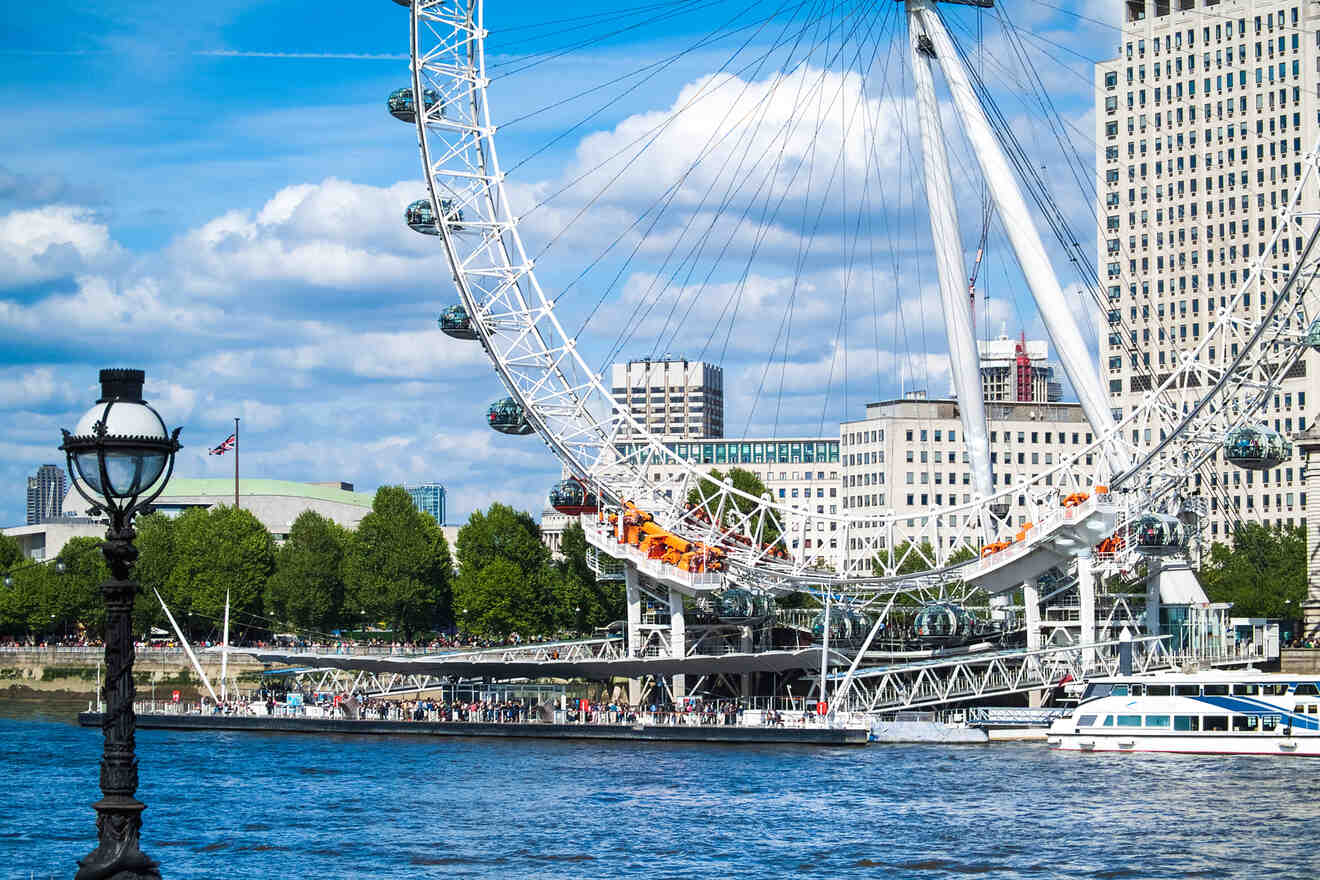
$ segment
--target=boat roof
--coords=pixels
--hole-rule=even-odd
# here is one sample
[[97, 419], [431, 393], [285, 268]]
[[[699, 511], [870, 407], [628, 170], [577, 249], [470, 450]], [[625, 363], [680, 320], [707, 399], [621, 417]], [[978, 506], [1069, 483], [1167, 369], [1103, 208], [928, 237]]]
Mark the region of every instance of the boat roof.
[[1254, 682], [1261, 683], [1290, 682], [1302, 680], [1320, 680], [1320, 674], [1267, 673], [1251, 670], [1211, 670], [1191, 672], [1175, 672], [1169, 671], [1088, 678], [1086, 683], [1143, 683], [1158, 682], [1215, 683]]

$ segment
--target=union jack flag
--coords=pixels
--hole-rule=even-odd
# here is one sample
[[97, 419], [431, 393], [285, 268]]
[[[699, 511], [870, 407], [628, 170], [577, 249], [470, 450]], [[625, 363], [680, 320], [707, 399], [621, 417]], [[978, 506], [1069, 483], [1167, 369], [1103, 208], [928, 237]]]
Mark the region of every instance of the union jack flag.
[[222, 455], [234, 448], [236, 441], [236, 434], [231, 434], [227, 439], [217, 446], [209, 450], [209, 455]]

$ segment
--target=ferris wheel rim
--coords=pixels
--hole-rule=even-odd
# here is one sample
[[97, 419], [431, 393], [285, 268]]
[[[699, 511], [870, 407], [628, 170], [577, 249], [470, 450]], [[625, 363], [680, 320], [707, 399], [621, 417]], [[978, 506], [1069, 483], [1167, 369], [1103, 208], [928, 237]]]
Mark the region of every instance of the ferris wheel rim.
[[[566, 332], [527, 255], [505, 187], [490, 113], [485, 56], [484, 0], [458, 0], [466, 9], [472, 36], [467, 47], [474, 83], [469, 95], [480, 132], [473, 138], [486, 170], [483, 192], [498, 226], [493, 237], [508, 269], [524, 268], [506, 291], [518, 300], [529, 325], [524, 330], [547, 353], [555, 352], [558, 360], [547, 361], [547, 373], [559, 376], [579, 419], [587, 422], [584, 434], [596, 436], [604, 449], [619, 442], [616, 434], [590, 411], [590, 396], [605, 405], [613, 400], [609, 389], [576, 347], [576, 337]], [[601, 474], [618, 460], [590, 462], [581, 457], [551, 428], [551, 420], [525, 392], [493, 342], [491, 329], [481, 314], [481, 304], [473, 293], [455, 243], [459, 228], [440, 206], [444, 200], [438, 189], [430, 141], [432, 121], [416, 95], [424, 95], [427, 58], [421, 52], [421, 23], [427, 12], [454, 0], [416, 0], [410, 6], [411, 64], [419, 145], [428, 192], [460, 298], [499, 376], [542, 439], [571, 472], [617, 503], [627, 500], [628, 487], [606, 483]], [[992, 495], [948, 507], [871, 515], [813, 513], [742, 491], [726, 476], [719, 484], [720, 493], [752, 503], [762, 516], [773, 515], [782, 526], [797, 517], [842, 525], [839, 541], [847, 544], [849, 527], [866, 522], [892, 525], [906, 519], [932, 523], [937, 534], [942, 520], [975, 514], [982, 523], [994, 501], [1047, 486], [1095, 487], [1104, 469], [1082, 464], [1089, 456], [1103, 462], [1117, 450], [1138, 451], [1124, 440], [1125, 432], [1144, 420], [1149, 424], [1156, 394], [1174, 387], [1192, 371], [1191, 358], [1184, 358], [1148, 399], [1087, 446], [1016, 486], [1005, 486]], [[628, 442], [654, 452], [665, 467], [682, 471], [687, 485], [709, 479], [707, 470], [667, 450], [665, 439], [652, 434], [625, 408], [621, 408], [613, 425], [628, 424]], [[1177, 487], [1171, 478], [1140, 488], [1141, 478], [1151, 479], [1151, 463], [1173, 440], [1162, 441], [1129, 468], [1104, 478], [1117, 489], [1135, 485], [1147, 504], [1157, 502]], [[891, 573], [879, 578], [823, 572], [808, 565], [778, 566], [757, 552], [750, 560], [786, 575], [802, 575], [817, 583], [893, 580], [903, 576]], [[1316, 170], [1315, 150], [1307, 156], [1306, 171], [1271, 242], [1286, 230], [1298, 212], [1302, 192]], [[921, 549], [910, 548], [933, 567], [911, 576], [926, 576], [961, 567], [945, 565], [944, 546], [937, 543], [929, 560]], [[896, 548], [892, 541], [870, 546], [863, 562]], [[639, 479], [638, 490], [652, 489], [644, 465], [631, 467]], [[1195, 352], [1203, 351], [1226, 313], [1223, 309]], [[1284, 284], [1290, 286], [1303, 276], [1304, 263], [1299, 259]], [[565, 359], [585, 378], [574, 384], [562, 370]], [[1246, 294], [1250, 282], [1244, 280], [1230, 299], [1230, 308]], [[1252, 281], [1259, 282], [1263, 257], [1253, 261]], [[1234, 424], [1246, 423], [1260, 405], [1240, 413]], [[1295, 346], [1289, 364], [1302, 355], [1305, 346]], [[535, 299], [529, 301], [520, 281], [525, 281]], [[1224, 370], [1215, 392], [1227, 382], [1228, 370]], [[671, 513], [679, 510], [685, 498], [671, 504]], [[1190, 421], [1186, 419], [1176, 424], [1180, 432]], [[1090, 481], [1078, 472], [1092, 471]], [[1317, 239], [1313, 232], [1306, 253]]]

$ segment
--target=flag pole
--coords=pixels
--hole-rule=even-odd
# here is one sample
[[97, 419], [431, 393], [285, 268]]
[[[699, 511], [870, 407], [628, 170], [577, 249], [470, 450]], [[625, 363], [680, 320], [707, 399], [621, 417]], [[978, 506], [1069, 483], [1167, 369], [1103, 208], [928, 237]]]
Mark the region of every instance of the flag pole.
[[239, 418], [235, 416], [234, 449], [234, 508], [239, 510]]

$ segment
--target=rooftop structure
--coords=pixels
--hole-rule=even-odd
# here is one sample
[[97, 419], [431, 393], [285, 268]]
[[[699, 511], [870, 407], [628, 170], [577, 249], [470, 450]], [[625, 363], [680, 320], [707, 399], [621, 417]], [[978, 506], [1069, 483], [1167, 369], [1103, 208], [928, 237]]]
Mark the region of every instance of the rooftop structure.
[[978, 340], [983, 397], [986, 402], [1060, 402], [1063, 397], [1062, 384], [1056, 377], [1054, 365], [1047, 362], [1048, 344], [1045, 340], [1027, 340], [1023, 334], [1018, 340], [1002, 334], [993, 340]]

